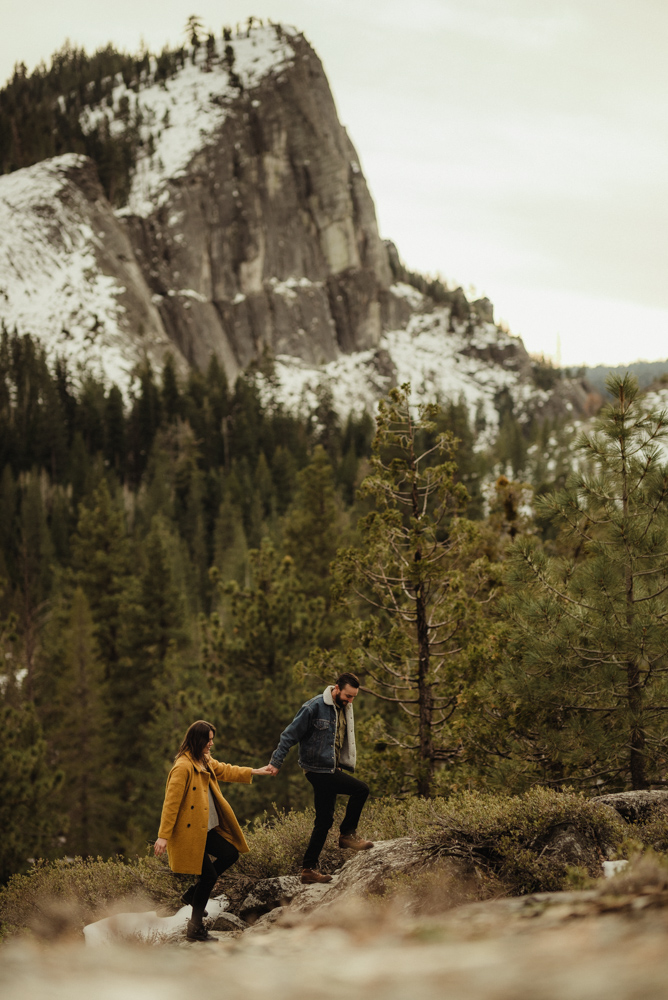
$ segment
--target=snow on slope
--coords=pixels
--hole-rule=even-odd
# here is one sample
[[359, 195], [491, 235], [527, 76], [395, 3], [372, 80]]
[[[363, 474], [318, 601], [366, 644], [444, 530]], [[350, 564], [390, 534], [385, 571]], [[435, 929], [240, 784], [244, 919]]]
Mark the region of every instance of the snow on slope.
[[[141, 115], [140, 131], [145, 151], [138, 161], [127, 206], [118, 214], [133, 214], [146, 217], [169, 197], [164, 185], [167, 180], [182, 175], [193, 156], [202, 149], [224, 121], [228, 113], [227, 102], [238, 96], [238, 92], [230, 83], [230, 73], [221, 62], [227, 45], [235, 51], [233, 69], [248, 92], [268, 74], [289, 66], [294, 54], [286, 28], [254, 27], [248, 37], [238, 37], [229, 42], [216, 40], [216, 58], [209, 72], [205, 70], [205, 47], [201, 46], [194, 66], [189, 58], [184, 67], [171, 79], [142, 87], [138, 94], [121, 82], [113, 90], [113, 109], [104, 105], [85, 111], [80, 118], [83, 131], [88, 133], [105, 122], [112, 136], [124, 132], [138, 109]], [[152, 141], [154, 152], [148, 152]]]
[[[480, 325], [472, 336], [449, 332], [449, 309], [438, 309], [431, 313], [413, 315], [406, 329], [388, 332], [383, 336], [377, 349], [342, 356], [328, 364], [315, 367], [289, 356], [279, 356], [276, 360], [273, 380], [258, 377], [265, 399], [277, 401], [291, 412], [311, 413], [316, 410], [324, 388], [330, 396], [334, 409], [343, 417], [352, 412], [358, 414], [366, 409], [372, 412], [379, 397], [387, 393], [392, 384], [410, 382], [414, 392], [423, 400], [435, 400], [442, 403], [465, 401], [472, 423], [483, 429], [478, 438], [478, 447], [485, 447], [497, 434], [499, 417], [495, 402], [497, 394], [505, 388], [511, 394], [518, 414], [522, 414], [528, 404], [548, 395], [525, 381], [511, 368], [461, 352], [471, 347], [481, 350], [492, 345], [501, 349], [513, 343], [513, 339], [490, 323]], [[387, 354], [394, 366], [388, 365]]]
[[99, 237], [84, 220], [76, 200], [58, 198], [67, 184], [66, 171], [79, 166], [86, 159], [75, 154], [67, 154], [0, 177], [0, 316], [8, 330], [33, 334], [47, 346], [50, 353], [68, 358], [74, 371], [80, 363], [122, 385], [127, 384], [129, 363], [125, 336], [118, 330], [123, 309], [117, 298], [125, 289], [112, 278], [100, 273], [93, 249]]

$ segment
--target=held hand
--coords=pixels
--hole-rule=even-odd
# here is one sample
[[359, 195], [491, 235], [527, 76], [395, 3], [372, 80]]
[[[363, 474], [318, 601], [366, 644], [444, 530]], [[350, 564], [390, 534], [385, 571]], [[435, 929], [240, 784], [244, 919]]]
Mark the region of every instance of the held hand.
[[167, 848], [167, 840], [163, 838], [158, 838], [154, 845], [154, 854], [157, 856], [164, 854]]
[[268, 764], [261, 768], [252, 769], [252, 775], [272, 776], [276, 775], [279, 771], [270, 764]]
[[266, 765], [266, 769], [269, 774], [273, 776], [277, 775], [279, 773], [279, 769], [270, 763], [270, 764]]

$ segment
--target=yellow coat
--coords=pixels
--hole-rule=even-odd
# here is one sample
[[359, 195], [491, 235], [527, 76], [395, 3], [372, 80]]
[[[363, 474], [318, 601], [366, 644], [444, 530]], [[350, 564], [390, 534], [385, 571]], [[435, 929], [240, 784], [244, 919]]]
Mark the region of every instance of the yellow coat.
[[211, 788], [220, 823], [216, 831], [237, 848], [240, 853], [247, 853], [249, 849], [240, 826], [231, 807], [220, 791], [218, 781], [252, 783], [252, 768], [224, 764], [209, 757], [207, 764], [196, 761], [187, 753], [177, 758], [167, 778], [166, 790], [158, 837], [166, 840], [170, 868], [176, 873], [200, 875], [201, 871], [209, 820], [209, 785]]

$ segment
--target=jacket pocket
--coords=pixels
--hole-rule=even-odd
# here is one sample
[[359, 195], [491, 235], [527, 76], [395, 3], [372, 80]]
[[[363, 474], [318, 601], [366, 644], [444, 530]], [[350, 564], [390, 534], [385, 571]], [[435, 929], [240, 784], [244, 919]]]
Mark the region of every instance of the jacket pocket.
[[324, 730], [328, 729], [330, 725], [329, 720], [323, 719], [315, 719], [314, 722], [314, 728], [318, 730]]

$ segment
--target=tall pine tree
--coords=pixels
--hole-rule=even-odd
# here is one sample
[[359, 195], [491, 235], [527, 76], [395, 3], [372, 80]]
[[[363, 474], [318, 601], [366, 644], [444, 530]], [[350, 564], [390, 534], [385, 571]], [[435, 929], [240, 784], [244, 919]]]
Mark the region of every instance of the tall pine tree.
[[634, 378], [610, 376], [606, 384], [616, 400], [602, 410], [593, 433], [582, 436], [580, 444], [584, 470], [571, 477], [565, 489], [540, 499], [539, 510], [561, 528], [572, 552], [561, 559], [547, 557], [534, 539], [519, 539], [515, 559], [515, 592], [506, 609], [511, 621], [512, 671], [504, 678], [510, 746], [521, 767], [545, 782], [641, 789], [664, 778], [668, 761], [668, 632], [668, 468], [661, 443], [668, 433], [668, 415], [646, 408]]

